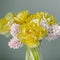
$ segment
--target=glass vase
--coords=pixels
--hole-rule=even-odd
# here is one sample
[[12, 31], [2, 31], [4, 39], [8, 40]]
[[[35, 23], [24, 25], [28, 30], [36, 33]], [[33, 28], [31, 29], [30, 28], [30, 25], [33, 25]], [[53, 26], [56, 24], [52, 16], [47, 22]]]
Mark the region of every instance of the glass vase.
[[42, 60], [41, 50], [40, 47], [31, 48], [27, 47], [26, 48], [26, 55], [25, 60]]

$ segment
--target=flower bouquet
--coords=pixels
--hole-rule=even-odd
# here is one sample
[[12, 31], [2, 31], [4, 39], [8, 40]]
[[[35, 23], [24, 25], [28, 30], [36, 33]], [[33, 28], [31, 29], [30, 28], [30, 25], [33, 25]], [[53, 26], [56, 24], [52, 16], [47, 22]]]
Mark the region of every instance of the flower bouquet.
[[60, 37], [60, 27], [58, 23], [52, 15], [47, 13], [48, 12], [38, 12], [34, 14], [32, 14], [27, 11], [23, 11], [21, 12], [15, 13], [11, 13], [11, 12], [6, 14], [1, 20], [0, 18], [0, 34], [4, 35], [8, 35], [8, 34], [12, 35], [12, 39], [8, 42], [8, 46], [13, 49], [16, 49], [21, 48], [25, 43], [26, 47], [26, 56], [25, 60], [42, 60], [41, 52], [40, 49], [42, 40], [45, 39], [49, 41], [54, 40]]

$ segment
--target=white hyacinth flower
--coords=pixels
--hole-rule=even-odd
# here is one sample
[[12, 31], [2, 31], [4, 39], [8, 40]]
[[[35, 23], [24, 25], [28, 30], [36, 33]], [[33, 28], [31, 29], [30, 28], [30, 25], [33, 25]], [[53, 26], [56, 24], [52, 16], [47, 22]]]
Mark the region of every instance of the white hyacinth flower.
[[15, 23], [11, 26], [10, 31], [11, 35], [14, 37], [16, 37], [19, 32], [19, 29], [20, 25]]
[[44, 20], [43, 19], [40, 23], [40, 25], [47, 29], [51, 28], [50, 27], [48, 23]]
[[17, 49], [21, 47], [22, 47], [23, 43], [22, 45], [22, 42], [18, 41], [18, 39], [16, 38], [12, 38], [8, 43], [8, 45], [10, 48]]
[[48, 34], [46, 38], [46, 39], [50, 40], [54, 40], [60, 37], [60, 26], [56, 24], [57, 25], [53, 25], [48, 31]]

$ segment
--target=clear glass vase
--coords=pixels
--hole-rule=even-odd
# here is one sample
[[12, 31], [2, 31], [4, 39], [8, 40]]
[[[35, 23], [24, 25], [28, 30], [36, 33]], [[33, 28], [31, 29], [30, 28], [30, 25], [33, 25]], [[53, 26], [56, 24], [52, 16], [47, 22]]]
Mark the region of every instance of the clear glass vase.
[[26, 55], [25, 60], [42, 60], [42, 57], [40, 47], [31, 48], [27, 47], [26, 48]]

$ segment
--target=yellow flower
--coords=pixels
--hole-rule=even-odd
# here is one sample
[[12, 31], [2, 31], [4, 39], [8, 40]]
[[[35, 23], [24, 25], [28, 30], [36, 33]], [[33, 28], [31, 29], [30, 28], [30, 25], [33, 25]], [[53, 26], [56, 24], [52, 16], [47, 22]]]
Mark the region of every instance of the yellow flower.
[[23, 40], [21, 40], [23, 43], [27, 45], [27, 46], [33, 48], [31, 47], [36, 47], [40, 45], [39, 39], [38, 41], [35, 37], [36, 36], [30, 35], [29, 36], [28, 34], [27, 39]]
[[11, 28], [7, 25], [8, 21], [8, 20], [5, 19], [7, 18], [2, 18], [0, 21], [0, 34], [4, 34], [8, 32], [9, 32], [9, 28]]
[[38, 12], [37, 15], [40, 16], [41, 19], [40, 18], [40, 22], [42, 20], [45, 20], [49, 25], [53, 25], [56, 24], [56, 21], [54, 17], [46, 12]]
[[5, 17], [7, 21], [8, 19], [8, 24], [11, 25], [14, 23], [17, 23], [14, 18], [15, 16], [16, 18], [17, 13], [12, 13], [10, 12], [6, 14]]
[[5, 17], [7, 20], [12, 20], [10, 21], [14, 20], [14, 18], [16, 15], [16, 13], [12, 13], [10, 12], [6, 14]]
[[23, 11], [18, 13], [17, 14], [15, 18], [14, 16], [15, 22], [22, 24], [27, 22], [25, 21], [28, 16], [29, 16], [29, 12], [27, 11]]
[[35, 19], [38, 19], [38, 22], [40, 20], [40, 16], [37, 15], [39, 14], [33, 14], [29, 16], [26, 20], [27, 23]]
[[5, 34], [9, 32], [10, 32], [10, 28], [11, 26], [14, 22], [14, 16], [17, 14], [7, 13], [4, 18], [3, 17], [0, 21], [0, 34]]
[[38, 25], [36, 25], [38, 24], [33, 22], [31, 23], [27, 23], [20, 26], [20, 32], [17, 37], [25, 44], [30, 47], [35, 47], [39, 45], [41, 39], [42, 39], [46, 36], [47, 32], [48, 31], [44, 28]]

